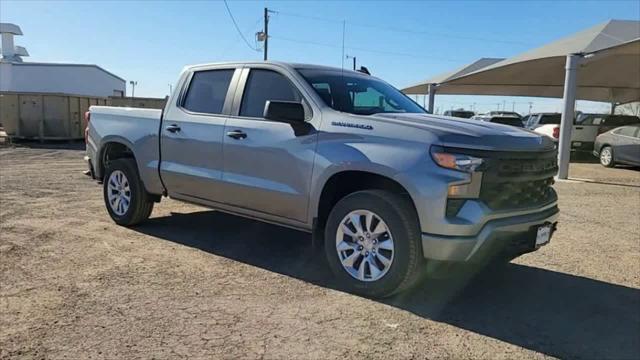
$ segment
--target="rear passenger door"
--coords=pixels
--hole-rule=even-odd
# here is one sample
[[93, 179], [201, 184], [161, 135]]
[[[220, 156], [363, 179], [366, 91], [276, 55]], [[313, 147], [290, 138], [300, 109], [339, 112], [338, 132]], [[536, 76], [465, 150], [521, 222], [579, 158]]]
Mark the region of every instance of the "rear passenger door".
[[299, 222], [306, 222], [308, 200], [317, 134], [311, 120], [294, 129], [290, 123], [268, 120], [263, 117], [266, 100], [278, 100], [302, 102], [305, 107], [306, 118], [312, 120], [313, 112], [308, 102], [305, 101], [299, 86], [294, 83], [295, 79], [288, 72], [289, 70], [266, 64], [244, 69], [240, 79], [234, 103], [233, 113], [226, 123], [224, 141], [224, 174], [225, 190], [222, 195], [226, 203], [236, 207]]
[[161, 160], [160, 169], [163, 182], [170, 196], [196, 201], [201, 200], [217, 201], [220, 196], [220, 185], [222, 180], [223, 162], [222, 150], [223, 146], [224, 128], [231, 106], [235, 86], [241, 70], [234, 67], [218, 67], [216, 68], [205, 68], [195, 71], [187, 78], [174, 106], [168, 106], [168, 110], [164, 115], [161, 131]]

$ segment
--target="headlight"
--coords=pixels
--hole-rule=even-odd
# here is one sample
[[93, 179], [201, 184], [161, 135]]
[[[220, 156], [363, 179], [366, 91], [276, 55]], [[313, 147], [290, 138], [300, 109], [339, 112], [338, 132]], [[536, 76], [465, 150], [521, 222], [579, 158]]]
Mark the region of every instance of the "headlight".
[[444, 151], [444, 149], [437, 147], [431, 148], [431, 155], [436, 164], [442, 167], [446, 168], [470, 173], [474, 171], [483, 164], [483, 159], [461, 154], [449, 153]]

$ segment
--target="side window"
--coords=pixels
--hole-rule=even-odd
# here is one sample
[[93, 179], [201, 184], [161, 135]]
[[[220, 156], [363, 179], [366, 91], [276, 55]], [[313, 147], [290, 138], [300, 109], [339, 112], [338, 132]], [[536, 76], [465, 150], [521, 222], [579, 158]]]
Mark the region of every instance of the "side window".
[[263, 118], [266, 101], [270, 100], [293, 101], [301, 101], [301, 95], [289, 80], [283, 75], [271, 70], [252, 69], [249, 74], [245, 88], [240, 109], [240, 116]]
[[614, 133], [625, 136], [633, 137], [636, 131], [636, 127], [632, 127], [626, 126], [628, 127], [622, 127], [615, 130]]
[[589, 116], [582, 118], [582, 119], [579, 125], [593, 125], [593, 120], [594, 118], [590, 116]]
[[591, 124], [596, 125], [601, 125], [604, 119], [605, 118], [599, 117], [594, 117]]
[[212, 114], [221, 114], [229, 85], [235, 69], [226, 69], [224, 70], [219, 70], [201, 71], [195, 72], [193, 76], [183, 104], [182, 106], [189, 111]]

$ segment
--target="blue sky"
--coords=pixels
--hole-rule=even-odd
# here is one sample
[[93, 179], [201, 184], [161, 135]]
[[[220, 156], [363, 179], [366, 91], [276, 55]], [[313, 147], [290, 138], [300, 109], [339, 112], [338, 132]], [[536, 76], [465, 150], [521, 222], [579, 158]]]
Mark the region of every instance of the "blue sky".
[[[640, 1], [396, 1], [341, 2], [273, 1], [229, 1], [229, 6], [242, 32], [255, 48], [254, 33], [262, 28], [263, 7], [271, 8], [269, 59], [342, 66], [343, 21], [346, 21], [345, 52], [358, 58], [358, 63], [366, 66], [376, 75], [399, 87], [451, 70], [482, 57], [509, 57], [613, 18], [640, 20]], [[136, 96], [162, 97], [167, 94], [183, 66], [196, 63], [236, 60], [262, 59], [262, 53], [251, 49], [238, 34], [222, 1], [142, 1], [138, 2], [84, 1], [23, 1], [1, 0], [0, 5], [0, 21], [18, 24], [25, 35], [16, 39], [16, 45], [26, 46], [31, 55], [26, 61], [94, 63], [128, 80], [137, 80]], [[527, 114], [531, 100], [535, 111], [559, 111], [560, 100], [515, 97], [461, 96], [437, 96], [436, 107], [440, 110], [470, 106], [473, 102], [480, 111], [494, 110], [505, 105], [508, 110], [515, 106], [516, 111]], [[578, 109], [583, 111], [608, 110], [608, 104], [579, 101]], [[350, 60], [345, 60], [345, 66], [351, 66]]]

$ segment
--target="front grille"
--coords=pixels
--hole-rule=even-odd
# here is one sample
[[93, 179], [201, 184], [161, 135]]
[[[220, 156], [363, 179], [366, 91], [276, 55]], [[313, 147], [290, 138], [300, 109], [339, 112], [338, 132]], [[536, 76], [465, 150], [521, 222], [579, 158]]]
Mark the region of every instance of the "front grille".
[[496, 183], [487, 182], [483, 181], [480, 197], [486, 204], [490, 208], [495, 210], [516, 209], [532, 207], [543, 205], [556, 199], [555, 193], [551, 186], [554, 183], [553, 178], [546, 178], [548, 179], [524, 181], [512, 181]]
[[491, 210], [508, 210], [528, 208], [544, 205], [556, 200], [557, 196], [552, 187], [554, 181], [553, 177], [558, 172], [557, 161], [557, 151], [553, 149], [548, 151], [534, 152], [501, 152], [466, 150], [457, 152], [483, 158], [484, 162], [479, 171], [483, 171], [482, 183], [480, 193], [480, 198]]
[[486, 159], [486, 165], [483, 170], [483, 179], [480, 194], [480, 198], [486, 203], [489, 208], [496, 210], [516, 209], [540, 206], [551, 202], [557, 199], [555, 192], [552, 188], [554, 181], [553, 177], [557, 172], [557, 152], [553, 150], [544, 152], [510, 153], [501, 153]]

